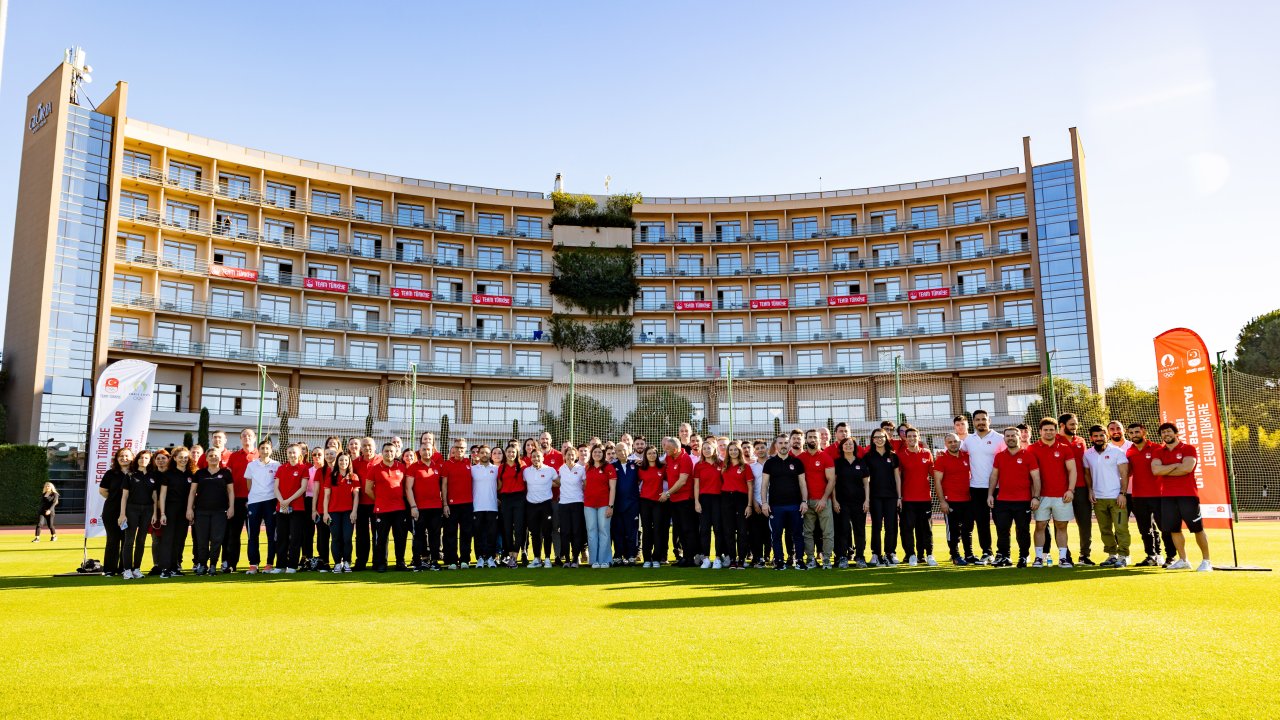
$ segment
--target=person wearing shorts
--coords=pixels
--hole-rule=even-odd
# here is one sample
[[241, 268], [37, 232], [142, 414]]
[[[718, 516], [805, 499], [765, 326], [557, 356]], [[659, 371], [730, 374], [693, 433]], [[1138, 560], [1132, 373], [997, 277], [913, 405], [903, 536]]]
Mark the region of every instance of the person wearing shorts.
[[1040, 496], [1032, 499], [1031, 504], [1036, 524], [1035, 534], [1036, 558], [1032, 567], [1045, 567], [1052, 564], [1044, 549], [1048, 523], [1052, 519], [1059, 552], [1059, 566], [1065, 568], [1073, 567], [1068, 555], [1067, 540], [1067, 527], [1074, 517], [1073, 500], [1077, 477], [1077, 470], [1074, 448], [1057, 434], [1058, 424], [1054, 419], [1046, 417], [1039, 422], [1040, 439], [1028, 449], [1035, 458], [1040, 471], [1041, 481]]
[[1194, 473], [1198, 460], [1196, 449], [1190, 445], [1180, 442], [1176, 424], [1166, 422], [1159, 426], [1158, 431], [1162, 444], [1151, 464], [1152, 473], [1162, 479], [1160, 512], [1159, 517], [1162, 530], [1170, 534], [1179, 559], [1166, 567], [1171, 570], [1190, 569], [1182, 529], [1184, 524], [1195, 537], [1202, 556], [1202, 561], [1196, 570], [1202, 572], [1211, 572], [1213, 567], [1211, 562], [1207, 537], [1203, 525], [1197, 486]]

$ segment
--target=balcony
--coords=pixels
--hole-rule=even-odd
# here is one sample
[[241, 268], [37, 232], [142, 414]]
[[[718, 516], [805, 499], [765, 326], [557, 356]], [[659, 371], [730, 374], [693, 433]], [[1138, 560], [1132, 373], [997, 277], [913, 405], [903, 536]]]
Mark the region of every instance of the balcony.
[[[735, 368], [734, 379], [781, 378], [891, 374], [895, 371], [895, 362], [891, 359], [847, 364], [830, 363]], [[973, 369], [991, 369], [1033, 366], [1039, 366], [1040, 353], [1030, 352], [1021, 354], [1005, 354], [939, 359], [903, 359], [897, 369], [906, 372], [928, 372]], [[671, 368], [636, 368], [636, 378], [642, 380], [723, 380], [728, 375], [717, 366]]]
[[[409, 360], [263, 350], [187, 341], [169, 341], [149, 337], [129, 338], [115, 337], [108, 342], [111, 350], [152, 356], [163, 355], [260, 364], [315, 368], [344, 369], [372, 372], [410, 372], [412, 368]], [[464, 377], [514, 377], [550, 379], [552, 374], [551, 366], [540, 364], [488, 364], [417, 361], [417, 373]]]
[[736, 235], [722, 233], [716, 236], [701, 234], [681, 234], [669, 235], [667, 228], [638, 226], [633, 235], [633, 243], [638, 246], [657, 243], [690, 244], [710, 243], [715, 244], [792, 241], [858, 237], [975, 226], [981, 223], [999, 222], [1027, 217], [1025, 206], [1005, 210], [985, 209], [919, 220], [905, 220], [889, 222], [871, 222], [864, 225], [834, 226], [794, 232], [783, 230], [771, 231], [766, 234], [747, 232]]
[[[764, 298], [763, 300], [786, 300], [786, 307], [755, 308], [759, 310], [797, 309], [821, 307], [835, 307], [848, 308], [879, 304], [931, 301], [943, 299], [1029, 290], [1034, 289], [1029, 280], [1005, 282], [990, 282], [979, 284], [968, 284], [892, 292], [880, 292], [852, 295], [808, 295], [785, 298]], [[740, 311], [751, 310], [751, 300], [646, 300], [642, 298], [635, 303], [636, 311], [668, 311], [685, 312], [708, 311]], [[927, 292], [940, 294], [929, 297], [918, 297], [912, 300], [912, 293]], [[835, 298], [856, 298], [856, 302], [837, 302]]]
[[840, 261], [809, 262], [794, 264], [769, 263], [747, 267], [721, 267], [699, 266], [673, 267], [646, 267], [641, 260], [637, 266], [637, 276], [641, 278], [723, 277], [781, 276], [808, 273], [871, 270], [893, 267], [906, 267], [990, 258], [1030, 252], [1029, 241], [988, 246], [976, 249], [924, 253], [908, 257], [888, 258], [862, 258]]
[[1036, 327], [1036, 317], [1031, 314], [981, 320], [962, 320], [937, 323], [909, 324], [896, 327], [849, 330], [825, 328], [813, 331], [792, 330], [773, 332], [713, 332], [698, 334], [653, 334], [639, 333], [634, 336], [634, 343], [638, 345], [673, 345], [696, 344], [729, 345], [748, 343], [811, 342], [826, 342], [942, 335], [966, 332], [985, 332], [1029, 328]]

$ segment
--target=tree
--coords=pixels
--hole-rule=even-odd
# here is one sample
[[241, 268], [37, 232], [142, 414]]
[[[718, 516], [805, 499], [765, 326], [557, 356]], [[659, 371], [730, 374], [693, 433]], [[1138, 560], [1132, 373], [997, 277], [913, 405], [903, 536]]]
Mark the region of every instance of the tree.
[[374, 433], [374, 426], [373, 419], [371, 414], [367, 414], [365, 421], [365, 437], [373, 437]]
[[[540, 412], [540, 421], [545, 431], [550, 432], [553, 438], [558, 441], [568, 440], [577, 444], [580, 439], [585, 439], [597, 434], [601, 439], [616, 435], [617, 424], [610, 409], [595, 398], [575, 392], [572, 396], [567, 394], [562, 398], [560, 416], [545, 410]], [[569, 420], [571, 401], [573, 410], [573, 434], [570, 433]]]
[[[1057, 400], [1057, 410], [1058, 414], [1073, 413], [1077, 416], [1080, 426], [1086, 429], [1093, 424], [1106, 424], [1109, 420], [1103, 396], [1093, 392], [1089, 387], [1063, 378], [1054, 378], [1052, 387]], [[1041, 419], [1051, 415], [1053, 407], [1049, 400], [1050, 394], [1049, 379], [1042, 380], [1038, 392], [1041, 399], [1031, 403], [1023, 421], [1033, 428], [1033, 438]]]
[[207, 449], [209, 445], [210, 413], [207, 407], [202, 407], [199, 416], [197, 431], [197, 441], [200, 446]]
[[188, 448], [192, 447], [194, 440], [193, 434], [190, 432], [185, 432], [183, 440], [183, 446]]
[[1114, 419], [1126, 426], [1133, 422], [1142, 422], [1147, 429], [1153, 438], [1160, 421], [1159, 400], [1157, 392], [1153, 389], [1140, 388], [1130, 379], [1119, 379], [1104, 391], [1105, 402], [1109, 415], [1108, 420]]
[[773, 417], [773, 437], [770, 441], [770, 446], [772, 446], [772, 440], [777, 438], [782, 433], [780, 417]]
[[625, 416], [623, 427], [636, 436], [644, 435], [652, 445], [658, 442], [664, 437], [675, 435], [680, 422], [691, 422], [694, 411], [693, 405], [688, 399], [665, 388], [646, 393], [639, 398], [636, 408]]
[[446, 453], [450, 445], [450, 439], [449, 435], [450, 423], [448, 414], [442, 414], [440, 424], [440, 435], [438, 444], [438, 448], [443, 448]]
[[511, 439], [515, 440], [519, 439], [519, 419], [513, 419], [512, 426], [512, 432]]
[[1240, 331], [1235, 352], [1234, 368], [1242, 372], [1267, 378], [1280, 378], [1280, 310], [1274, 310], [1249, 321]]

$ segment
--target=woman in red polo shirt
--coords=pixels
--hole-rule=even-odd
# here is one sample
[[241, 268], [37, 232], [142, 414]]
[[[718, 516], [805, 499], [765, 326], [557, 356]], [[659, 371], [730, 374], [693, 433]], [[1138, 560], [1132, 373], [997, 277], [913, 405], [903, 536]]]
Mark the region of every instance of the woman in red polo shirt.
[[615, 503], [617, 474], [616, 469], [607, 459], [605, 446], [597, 444], [591, 447], [589, 454], [590, 459], [585, 473], [584, 500], [589, 557], [592, 568], [601, 569], [609, 568], [612, 560], [611, 541], [611, 520]]
[[405, 494], [410, 503], [409, 508], [413, 538], [411, 566], [416, 570], [440, 571], [437, 561], [440, 551], [443, 526], [443, 507], [441, 487], [440, 464], [434, 460], [434, 455], [407, 450], [403, 453]]
[[353, 470], [351, 457], [346, 451], [338, 453], [332, 466], [325, 469], [321, 503], [324, 524], [330, 529], [334, 573], [351, 572], [352, 538], [356, 516], [356, 497], [362, 487], [362, 482]]
[[654, 444], [647, 446], [637, 465], [637, 473], [640, 485], [641, 539], [641, 549], [645, 568], [661, 567], [667, 560], [670, 520], [669, 507], [664, 498], [664, 487], [665, 475], [659, 446]]
[[721, 513], [723, 527], [725, 531], [725, 548], [728, 552], [730, 569], [743, 569], [748, 550], [748, 519], [752, 513], [751, 502], [754, 474], [744, 454], [741, 442], [733, 439], [726, 447], [726, 460], [722, 475]]
[[502, 459], [498, 467], [498, 485], [502, 540], [502, 544], [507, 554], [506, 565], [510, 568], [518, 567], [517, 556], [522, 548], [526, 534], [526, 513], [525, 498], [526, 488], [523, 475], [524, 464], [520, 458], [516, 445], [510, 444], [504, 450]]
[[287, 449], [287, 464], [278, 469], [275, 477], [277, 508], [277, 549], [279, 565], [270, 571], [273, 575], [282, 572], [290, 574], [296, 573], [298, 568], [305, 526], [308, 521], [305, 498], [306, 482], [309, 477], [309, 466], [304, 461], [302, 448], [296, 444]]
[[[693, 487], [694, 509], [699, 517], [699, 540], [698, 553], [701, 557], [701, 569], [721, 569], [725, 546], [721, 517], [722, 463], [718, 455], [716, 443], [708, 441], [701, 444], [693, 473]], [[717, 553], [713, 561], [711, 539], [714, 528]]]

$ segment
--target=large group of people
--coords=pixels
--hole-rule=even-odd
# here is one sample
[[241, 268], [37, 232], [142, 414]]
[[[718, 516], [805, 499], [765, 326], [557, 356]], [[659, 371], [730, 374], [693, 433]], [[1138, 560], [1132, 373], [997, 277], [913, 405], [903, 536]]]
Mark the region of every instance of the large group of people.
[[[1129, 524], [1135, 518], [1146, 558], [1135, 565], [1188, 569], [1184, 525], [1200, 547], [1200, 571], [1212, 571], [1195, 478], [1197, 456], [1172, 423], [1161, 424], [1151, 440], [1142, 422], [1089, 427], [1082, 437], [1077, 419], [1070, 414], [995, 431], [984, 409], [956, 418], [938, 453], [922, 444], [919, 429], [885, 421], [861, 444], [844, 423], [754, 440], [698, 436], [686, 422], [675, 435], [651, 442], [642, 436], [555, 445], [551, 434], [489, 446], [455, 438], [439, 449], [433, 432], [422, 433], [413, 449], [396, 436], [379, 445], [372, 437], [329, 438], [318, 448], [297, 441], [283, 448], [245, 428], [237, 450], [227, 448], [225, 433], [215, 432], [209, 448], [119, 449], [101, 480], [106, 574], [130, 578], [182, 576], [188, 535], [193, 537], [191, 566], [195, 575], [366, 571], [430, 571], [488, 568], [660, 567], [822, 569], [938, 565], [933, 524], [938, 508], [952, 566], [1034, 567], [1094, 565], [1093, 521], [1096, 517], [1106, 568], [1131, 565]], [[1074, 557], [1067, 543], [1069, 523], [1077, 523], [1078, 544]]]

